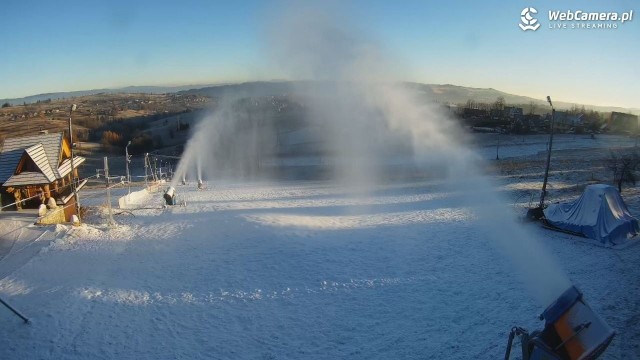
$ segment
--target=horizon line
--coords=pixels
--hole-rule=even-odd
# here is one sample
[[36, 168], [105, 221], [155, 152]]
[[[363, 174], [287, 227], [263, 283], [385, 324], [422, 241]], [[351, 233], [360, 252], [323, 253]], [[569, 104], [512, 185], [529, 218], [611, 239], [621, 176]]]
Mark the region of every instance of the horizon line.
[[[170, 88], [191, 87], [187, 90], [196, 89], [202, 89], [207, 87], [211, 87], [231, 85], [239, 85], [251, 83], [268, 82], [322, 82], [322, 80], [300, 79], [293, 80], [285, 79], [255, 79], [257, 80], [236, 81], [179, 83], [160, 84], [150, 85], [130, 85], [111, 87], [100, 87], [85, 89], [47, 92], [39, 93], [17, 97], [6, 98], [0, 99], [0, 102], [16, 101], [32, 97], [60, 94], [106, 90], [112, 91], [123, 90], [129, 88], [147, 87], [150, 88]], [[546, 102], [546, 99], [527, 95], [522, 95], [506, 92], [493, 87], [482, 87], [461, 85], [450, 83], [430, 83], [411, 80], [399, 80], [394, 82], [434, 86], [452, 86], [470, 89], [485, 90], [493, 90], [507, 95], [524, 97], [539, 101]], [[590, 107], [601, 107], [627, 109], [631, 111], [640, 112], [640, 105], [633, 106], [615, 105], [591, 104], [572, 101], [567, 101], [559, 99], [553, 102]], [[63, 97], [66, 98], [80, 97], [85, 95]], [[141, 94], [146, 94], [142, 91]], [[61, 100], [61, 98], [54, 100]]]

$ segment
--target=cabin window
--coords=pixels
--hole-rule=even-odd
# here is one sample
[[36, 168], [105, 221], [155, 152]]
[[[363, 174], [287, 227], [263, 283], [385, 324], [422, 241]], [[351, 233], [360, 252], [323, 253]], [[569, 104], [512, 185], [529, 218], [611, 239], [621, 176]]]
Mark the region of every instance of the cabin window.
[[33, 160], [29, 157], [25, 156], [16, 170], [16, 174], [19, 174], [23, 172], [40, 172], [40, 170]]

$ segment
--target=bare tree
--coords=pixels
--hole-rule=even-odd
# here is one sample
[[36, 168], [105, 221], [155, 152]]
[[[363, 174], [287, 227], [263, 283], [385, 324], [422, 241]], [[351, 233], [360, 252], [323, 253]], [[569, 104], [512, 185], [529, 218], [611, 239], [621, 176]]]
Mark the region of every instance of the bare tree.
[[625, 154], [618, 153], [611, 151], [607, 166], [609, 170], [612, 170], [614, 182], [617, 186], [620, 193], [622, 190], [622, 184], [625, 183], [635, 185], [638, 179], [636, 172], [640, 166], [640, 155], [635, 151], [631, 153]]
[[466, 108], [471, 109], [475, 109], [477, 106], [476, 102], [471, 99], [468, 99], [465, 105]]

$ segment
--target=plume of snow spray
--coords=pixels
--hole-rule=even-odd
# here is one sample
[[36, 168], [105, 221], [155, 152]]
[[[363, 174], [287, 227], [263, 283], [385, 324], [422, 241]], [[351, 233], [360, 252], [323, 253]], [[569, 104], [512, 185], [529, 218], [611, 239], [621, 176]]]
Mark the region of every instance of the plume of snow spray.
[[267, 114], [261, 114], [251, 109], [251, 104], [247, 104], [244, 98], [237, 96], [224, 98], [215, 110], [208, 113], [198, 124], [183, 153], [171, 185], [176, 186], [178, 181], [184, 177], [195, 178], [200, 183], [209, 179], [240, 179], [253, 177], [260, 171], [260, 157], [272, 154], [275, 143], [272, 124], [272, 118]]
[[[307, 105], [306, 121], [319, 132], [317, 136], [325, 146], [324, 153], [332, 159], [333, 178], [353, 193], [364, 194], [388, 174], [387, 161], [408, 143], [412, 151], [413, 162], [426, 171], [435, 169], [443, 175], [452, 189], [465, 194], [469, 207], [477, 217], [483, 235], [490, 239], [510, 259], [541, 304], [546, 306], [571, 285], [569, 280], [551, 256], [515, 220], [488, 180], [481, 174], [478, 165], [481, 161], [465, 145], [465, 135], [454, 121], [439, 107], [404, 84], [395, 81], [391, 62], [381, 55], [380, 47], [327, 11], [299, 7], [294, 5], [275, 19], [268, 43], [272, 59], [293, 78], [315, 80], [297, 85], [295, 92]], [[201, 121], [186, 148], [178, 167], [174, 182], [195, 168], [197, 180], [228, 177], [241, 178], [255, 173], [260, 167], [260, 155], [272, 151], [276, 142], [270, 114], [248, 113], [244, 109], [252, 104], [236, 106], [242, 97], [223, 99], [216, 110]]]
[[310, 102], [310, 118], [325, 127], [325, 142], [341, 159], [335, 166], [335, 177], [353, 189], [367, 189], [374, 185], [384, 169], [381, 165], [389, 147], [397, 143], [398, 136], [410, 139], [415, 162], [423, 169], [436, 168], [446, 173], [448, 184], [456, 191], [463, 192], [481, 227], [481, 231], [510, 259], [541, 304], [548, 305], [570, 286], [569, 280], [550, 254], [546, 252], [534, 238], [518, 224], [490, 182], [481, 173], [477, 165], [482, 161], [464, 144], [465, 135], [453, 120], [448, 117], [440, 107], [424, 99], [404, 85], [393, 81], [393, 74], [386, 70], [391, 63], [382, 57], [376, 45], [363, 37], [327, 12], [310, 9], [295, 8], [293, 16], [286, 14], [279, 18], [270, 46], [278, 63], [290, 71], [293, 78], [311, 79], [322, 82], [323, 86], [312, 91], [303, 88], [298, 91], [305, 94]]

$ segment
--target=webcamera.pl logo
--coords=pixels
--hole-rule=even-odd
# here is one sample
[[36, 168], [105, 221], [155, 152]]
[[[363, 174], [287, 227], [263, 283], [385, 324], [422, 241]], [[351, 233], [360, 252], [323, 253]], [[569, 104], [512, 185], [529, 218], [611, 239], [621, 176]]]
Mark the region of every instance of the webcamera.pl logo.
[[521, 23], [519, 24], [520, 28], [524, 31], [530, 30], [535, 31], [540, 27], [540, 24], [536, 18], [534, 18], [532, 14], [537, 14], [537, 10], [532, 7], [527, 7], [522, 10], [521, 15]]
[[[596, 12], [577, 10], [548, 10], [548, 29], [616, 29], [624, 24], [633, 21], [634, 10], [623, 12], [617, 12], [613, 11], [605, 12], [600, 11]], [[535, 31], [539, 29], [541, 24], [535, 16], [538, 12], [534, 7], [526, 7], [521, 12], [519, 27], [524, 31]]]

